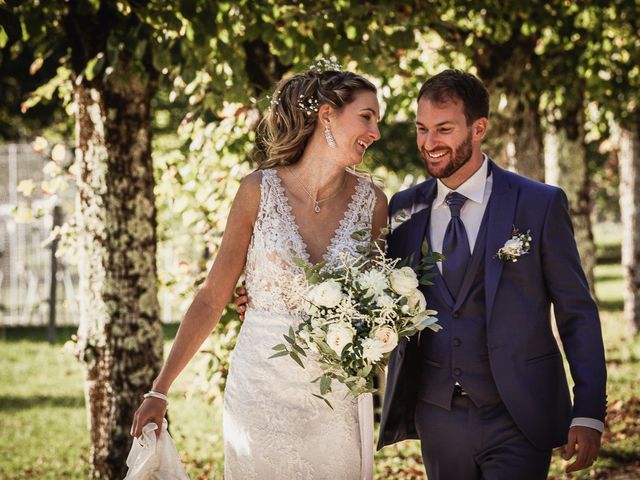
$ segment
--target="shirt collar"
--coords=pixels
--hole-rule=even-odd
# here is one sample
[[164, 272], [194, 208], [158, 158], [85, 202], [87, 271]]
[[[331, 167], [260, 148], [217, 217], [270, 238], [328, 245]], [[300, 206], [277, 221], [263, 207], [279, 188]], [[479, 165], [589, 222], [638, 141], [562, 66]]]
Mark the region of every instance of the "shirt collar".
[[474, 174], [455, 190], [453, 190], [448, 187], [439, 179], [437, 179], [437, 195], [434, 204], [434, 208], [438, 208], [444, 204], [447, 194], [453, 191], [455, 191], [467, 197], [468, 199], [477, 203], [483, 203], [485, 188], [487, 181], [488, 158], [487, 155], [483, 153], [483, 162], [479, 169]]

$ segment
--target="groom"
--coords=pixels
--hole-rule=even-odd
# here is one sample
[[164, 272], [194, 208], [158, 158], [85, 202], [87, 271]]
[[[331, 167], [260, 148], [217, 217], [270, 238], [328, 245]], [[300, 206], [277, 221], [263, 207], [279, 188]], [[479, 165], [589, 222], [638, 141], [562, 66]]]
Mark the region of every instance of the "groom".
[[[439, 323], [445, 328], [436, 334], [427, 330], [420, 337], [402, 341], [390, 360], [378, 448], [406, 439], [419, 438], [429, 480], [516, 479], [546, 479], [553, 448], [565, 444], [565, 460], [578, 453], [567, 472], [589, 467], [597, 457], [606, 408], [605, 389], [606, 373], [599, 317], [580, 264], [564, 193], [560, 189], [530, 180], [499, 168], [480, 150], [488, 125], [488, 94], [483, 84], [473, 75], [449, 69], [427, 80], [419, 92], [417, 119], [417, 143], [431, 179], [393, 196], [389, 208], [393, 231], [388, 240], [391, 257], [419, 256], [422, 242], [427, 239], [432, 249], [446, 255], [431, 286], [421, 287], [430, 307], [438, 311]], [[560, 337], [575, 385], [572, 404], [563, 366], [563, 359], [551, 328], [550, 310], [552, 303]], [[516, 240], [506, 244], [515, 233]]]

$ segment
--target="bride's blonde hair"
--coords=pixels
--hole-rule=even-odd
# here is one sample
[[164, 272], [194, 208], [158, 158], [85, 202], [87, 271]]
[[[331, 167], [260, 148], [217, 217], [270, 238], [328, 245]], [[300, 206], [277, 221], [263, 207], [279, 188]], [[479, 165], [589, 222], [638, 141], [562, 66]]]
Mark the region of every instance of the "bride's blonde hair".
[[277, 166], [294, 164], [300, 159], [308, 142], [316, 127], [318, 119], [318, 108], [325, 103], [339, 110], [352, 101], [356, 92], [365, 90], [377, 93], [376, 87], [366, 78], [348, 71], [328, 71], [320, 72], [311, 70], [280, 81], [275, 90], [269, 111], [266, 117], [264, 144], [266, 145], [266, 158], [260, 162], [259, 168], [263, 169]]

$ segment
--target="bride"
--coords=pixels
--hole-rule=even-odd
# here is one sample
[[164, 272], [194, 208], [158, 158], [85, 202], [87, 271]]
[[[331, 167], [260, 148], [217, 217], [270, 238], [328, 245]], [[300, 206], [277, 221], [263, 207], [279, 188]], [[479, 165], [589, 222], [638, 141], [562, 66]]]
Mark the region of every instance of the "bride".
[[378, 126], [379, 110], [375, 87], [368, 80], [351, 72], [310, 70], [279, 82], [267, 118], [267, 160], [242, 181], [231, 210], [222, 243], [208, 276], [186, 313], [166, 363], [134, 417], [131, 434], [139, 437], [144, 425], [152, 421], [160, 425], [166, 410], [166, 396], [168, 389], [216, 325], [243, 269], [251, 297], [232, 358], [224, 396], [223, 423], [226, 479], [370, 479], [373, 449], [362, 447], [372, 439], [361, 438], [357, 401], [339, 384], [329, 396], [333, 409], [312, 395], [318, 386], [309, 382], [320, 375], [319, 367], [308, 359], [304, 370], [286, 357], [271, 359], [272, 347], [282, 341], [282, 335], [299, 323], [302, 307], [300, 283], [304, 272], [293, 260], [297, 257], [313, 264], [324, 260], [333, 265], [344, 252], [356, 255], [358, 243], [350, 234], [363, 229], [377, 233], [386, 223], [386, 197], [371, 181], [353, 174], [347, 169], [361, 163], [365, 149], [380, 138]]

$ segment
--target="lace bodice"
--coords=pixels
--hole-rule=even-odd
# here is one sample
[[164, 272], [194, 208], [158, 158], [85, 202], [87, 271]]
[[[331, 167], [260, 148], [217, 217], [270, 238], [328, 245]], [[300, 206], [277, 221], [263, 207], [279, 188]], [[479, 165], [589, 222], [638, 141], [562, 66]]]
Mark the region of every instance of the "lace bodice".
[[[248, 308], [266, 312], [296, 314], [302, 307], [300, 295], [304, 281], [304, 270], [293, 262], [296, 257], [310, 263], [306, 244], [301, 236], [285, 192], [277, 172], [272, 169], [264, 169], [262, 173], [260, 206], [247, 256], [245, 271], [247, 289], [252, 299]], [[336, 264], [340, 255], [346, 254], [357, 255], [357, 245], [369, 241], [373, 211], [376, 199], [375, 192], [370, 181], [363, 178], [358, 178], [358, 183], [347, 209], [323, 257], [328, 265]], [[360, 242], [351, 237], [352, 233], [365, 229], [369, 232], [366, 239]]]

